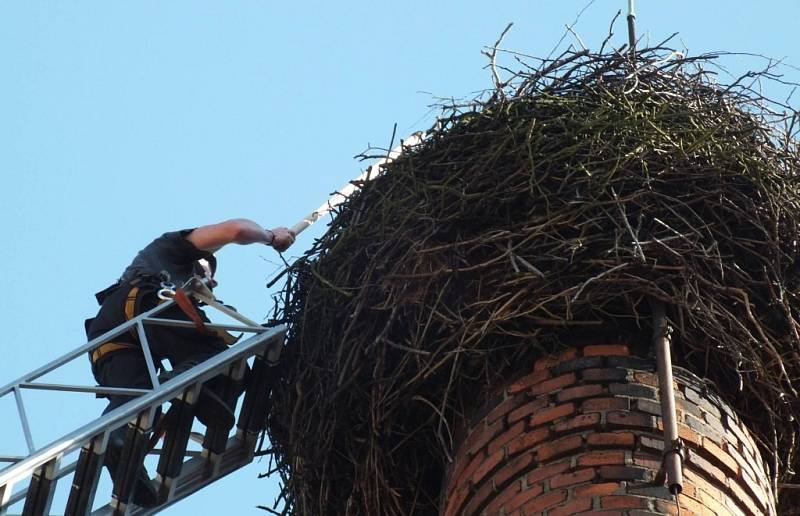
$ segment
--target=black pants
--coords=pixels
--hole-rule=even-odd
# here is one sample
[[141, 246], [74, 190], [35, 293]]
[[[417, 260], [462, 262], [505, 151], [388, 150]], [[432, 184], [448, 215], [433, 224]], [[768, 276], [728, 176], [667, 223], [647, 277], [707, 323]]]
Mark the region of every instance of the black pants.
[[[218, 335], [205, 333], [193, 328], [179, 328], [157, 325], [144, 325], [145, 331], [150, 349], [156, 364], [166, 358], [173, 369], [188, 361], [201, 362], [227, 349], [224, 340]], [[135, 345], [136, 349], [111, 352], [92, 365], [95, 378], [101, 386], [150, 389], [152, 386], [143, 353], [135, 328], [114, 338], [110, 341]], [[126, 314], [126, 303], [132, 287], [124, 285], [108, 296], [101, 307], [96, 318], [88, 324], [87, 335], [92, 339], [126, 322], [130, 314], [134, 317], [157, 306], [159, 302], [156, 287], [139, 287], [131, 313]], [[156, 317], [189, 321], [188, 317], [176, 304], [160, 313]], [[109, 403], [103, 413], [108, 413], [131, 399], [127, 396], [108, 395]], [[216, 392], [221, 392], [223, 381], [218, 377], [207, 382], [205, 386]], [[117, 430], [117, 437], [124, 436], [124, 427]], [[208, 323], [207, 317], [200, 311], [202, 317]]]

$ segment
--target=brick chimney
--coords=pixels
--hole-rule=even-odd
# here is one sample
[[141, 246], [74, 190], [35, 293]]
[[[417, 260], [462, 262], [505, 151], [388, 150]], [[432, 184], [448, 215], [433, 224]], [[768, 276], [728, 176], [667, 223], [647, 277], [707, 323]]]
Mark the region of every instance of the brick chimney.
[[657, 480], [664, 448], [655, 360], [632, 356], [627, 345], [611, 344], [569, 348], [555, 355], [539, 359], [522, 377], [496, 388], [494, 396], [483, 406], [477, 409], [463, 435], [444, 485], [442, 504], [444, 516], [501, 515], [533, 515], [559, 516], [589, 512], [593, 514], [645, 516], [660, 514], [678, 514], [676, 503], [680, 503], [680, 515], [775, 515], [775, 501], [770, 490], [766, 467], [751, 436], [731, 408], [709, 390], [704, 382], [685, 370], [675, 369], [675, 390], [680, 437], [686, 445], [683, 492], [676, 499]]

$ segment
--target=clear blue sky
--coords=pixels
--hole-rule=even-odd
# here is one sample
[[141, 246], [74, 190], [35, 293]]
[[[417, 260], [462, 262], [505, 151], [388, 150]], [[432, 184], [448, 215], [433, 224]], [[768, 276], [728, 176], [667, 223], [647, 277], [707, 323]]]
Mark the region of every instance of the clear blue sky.
[[[115, 279], [137, 251], [161, 232], [237, 217], [253, 218], [266, 226], [291, 225], [358, 173], [361, 165], [351, 158], [370, 144], [387, 145], [396, 122], [400, 136], [431, 125], [433, 97], [469, 97], [492, 84], [481, 49], [493, 43], [508, 22], [515, 22], [502, 47], [538, 56], [547, 55], [588, 1], [512, 1], [501, 4], [468, 0], [373, 2], [164, 1], [0, 1], [0, 263], [2, 267], [0, 322], [3, 326], [0, 385], [83, 342], [83, 320], [97, 310], [92, 295]], [[675, 31], [692, 54], [718, 50], [764, 54], [799, 67], [800, 1], [757, 2], [738, 0], [637, 1], [639, 35], [656, 43]], [[219, 296], [253, 318], [263, 318], [272, 304], [264, 283], [278, 268], [277, 254], [264, 247], [227, 248], [220, 253]], [[273, 501], [275, 481], [255, 479], [265, 463], [250, 466], [165, 512], [171, 515], [210, 514], [264, 514], [253, 507]], [[59, 429], [85, 423], [99, 413], [104, 403], [82, 397], [79, 404], [26, 394], [38, 446], [47, 443]], [[574, 28], [588, 47], [597, 49], [615, 12], [628, 4], [623, 0], [596, 0]], [[1, 403], [0, 453], [20, 453], [22, 442], [11, 405]], [[80, 361], [63, 380], [90, 381], [88, 363]], [[300, 255], [323, 224], [302, 236], [287, 256]], [[735, 72], [761, 63], [745, 58], [729, 58], [726, 64]], [[626, 42], [624, 18], [620, 18], [614, 42]], [[783, 68], [787, 78], [800, 82], [799, 68]], [[561, 46], [576, 41], [569, 35]]]

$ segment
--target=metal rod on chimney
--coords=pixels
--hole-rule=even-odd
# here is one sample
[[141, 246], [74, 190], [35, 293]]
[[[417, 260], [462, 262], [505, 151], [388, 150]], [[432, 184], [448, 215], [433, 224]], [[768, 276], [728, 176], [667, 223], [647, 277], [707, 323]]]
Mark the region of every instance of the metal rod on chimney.
[[630, 53], [632, 59], [635, 59], [636, 55], [636, 38], [635, 23], [636, 17], [634, 4], [636, 0], [628, 0], [628, 14], [627, 18], [628, 26], [629, 41]]
[[654, 345], [656, 352], [659, 386], [659, 393], [661, 404], [665, 448], [663, 460], [663, 467], [666, 474], [666, 485], [672, 494], [677, 495], [682, 491], [682, 473], [683, 447], [678, 432], [674, 391], [670, 345], [671, 328], [668, 326], [663, 303], [654, 300], [652, 304], [654, 331]]

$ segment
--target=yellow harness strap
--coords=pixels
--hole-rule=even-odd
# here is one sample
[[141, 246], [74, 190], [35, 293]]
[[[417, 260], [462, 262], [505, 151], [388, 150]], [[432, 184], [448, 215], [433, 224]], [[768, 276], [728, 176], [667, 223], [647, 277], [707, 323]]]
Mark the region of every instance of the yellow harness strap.
[[94, 349], [91, 354], [91, 359], [92, 363], [96, 363], [104, 356], [109, 353], [125, 349], [135, 350], [139, 348], [136, 345], [127, 343], [107, 342]]
[[[129, 292], [126, 299], [124, 307], [125, 320], [128, 321], [134, 318], [135, 316], [136, 301], [139, 290], [139, 287], [133, 287]], [[138, 333], [135, 327], [133, 327], [128, 330], [134, 338], [134, 339], [138, 340]]]
[[[128, 349], [136, 350], [140, 348], [135, 344], [115, 342], [107, 342], [94, 349], [91, 353], [91, 359], [92, 363], [96, 363], [106, 354], [121, 350]], [[124, 306], [124, 311], [126, 322], [135, 317], [136, 303], [139, 292], [139, 287], [132, 287], [128, 294]], [[231, 345], [240, 339], [223, 330], [216, 329], [212, 331], [223, 339], [226, 345]], [[138, 341], [139, 337], [136, 328], [131, 328], [130, 331], [133, 337]], [[160, 305], [165, 300], [159, 300]]]

